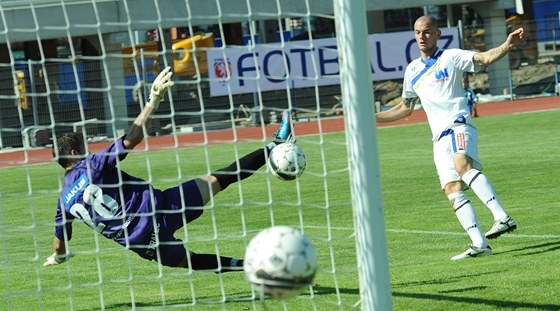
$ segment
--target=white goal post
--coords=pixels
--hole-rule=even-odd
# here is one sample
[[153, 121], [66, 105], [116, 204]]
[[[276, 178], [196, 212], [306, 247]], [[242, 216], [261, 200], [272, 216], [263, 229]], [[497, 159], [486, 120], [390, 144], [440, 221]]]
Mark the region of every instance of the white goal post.
[[370, 104], [374, 102], [369, 61], [369, 43], [367, 39], [367, 23], [365, 13], [365, 1], [345, 0], [335, 0], [335, 15], [337, 26], [338, 49], [340, 57], [340, 72], [342, 96], [346, 114], [345, 122], [348, 147], [353, 207], [355, 211], [357, 250], [363, 310], [392, 310], [390, 279], [383, 204], [382, 198], [374, 105]]
[[[188, 308], [197, 309], [264, 308], [292, 310], [316, 310], [333, 309], [392, 310], [392, 301], [382, 196], [366, 14], [372, 5], [364, 0], [40, 0], [4, 0], [0, 2], [0, 177], [0, 240], [3, 246], [4, 285], [0, 281], [0, 309], [135, 309]], [[45, 269], [40, 265], [51, 252], [57, 198], [63, 184], [64, 174], [52, 159], [51, 148], [55, 136], [66, 131], [81, 131], [89, 142], [89, 152], [96, 152], [124, 135], [146, 101], [154, 75], [167, 66], [173, 67], [175, 84], [145, 132], [149, 136], [120, 166], [161, 189], [209, 173], [239, 159], [249, 151], [266, 146], [279, 123], [282, 111], [292, 110], [297, 143], [306, 151], [308, 165], [303, 176], [292, 182], [276, 181], [264, 166], [251, 177], [224, 190], [205, 209], [202, 217], [176, 233], [190, 247], [226, 256], [242, 256], [251, 237], [264, 227], [281, 224], [295, 227], [307, 234], [317, 249], [320, 264], [315, 283], [305, 293], [291, 301], [264, 301], [246, 284], [242, 274], [230, 273], [206, 277], [187, 269], [172, 269], [148, 262], [77, 223], [73, 224], [75, 238], [68, 243], [76, 256], [65, 265]]]

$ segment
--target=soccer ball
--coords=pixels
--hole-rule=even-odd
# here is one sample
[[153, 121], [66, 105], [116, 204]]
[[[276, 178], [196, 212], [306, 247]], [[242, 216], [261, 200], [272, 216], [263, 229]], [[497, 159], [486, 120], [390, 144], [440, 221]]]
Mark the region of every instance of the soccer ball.
[[287, 142], [286, 143], [282, 143], [273, 148], [269, 155], [268, 166], [273, 175], [283, 180], [293, 180], [304, 172], [306, 165], [306, 156], [302, 149], [297, 144]]
[[247, 248], [244, 259], [244, 271], [247, 279], [254, 289], [264, 296], [281, 299], [292, 297], [300, 293], [311, 284], [315, 275], [317, 268], [316, 254], [313, 246], [306, 236], [293, 228], [285, 226], [274, 226], [259, 232], [250, 242]]

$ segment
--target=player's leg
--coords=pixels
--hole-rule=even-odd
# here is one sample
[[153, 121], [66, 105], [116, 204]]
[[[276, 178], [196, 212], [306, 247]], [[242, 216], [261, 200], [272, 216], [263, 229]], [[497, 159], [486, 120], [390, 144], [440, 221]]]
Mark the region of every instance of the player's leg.
[[[191, 267], [194, 270], [208, 270], [218, 273], [242, 270], [244, 260], [236, 258], [221, 256], [214, 254], [198, 254], [191, 252], [186, 249], [182, 240], [175, 238], [176, 231], [202, 214], [200, 198], [196, 198], [196, 186], [192, 180], [188, 183], [184, 183], [190, 186], [183, 191], [188, 197], [186, 204], [196, 204], [201, 208], [191, 205], [187, 205], [184, 211], [177, 210], [181, 204], [177, 205], [173, 205], [166, 209], [166, 213], [160, 213], [157, 218], [158, 223], [148, 247], [152, 254], [149, 258], [146, 251], [142, 252], [138, 252], [144, 258], [158, 261], [162, 266], [187, 268]], [[166, 195], [174, 195], [179, 196], [177, 192], [179, 188], [175, 187], [170, 189]], [[177, 213], [169, 213], [175, 209]], [[188, 195], [194, 193], [194, 196]]]
[[266, 147], [258, 149], [240, 158], [236, 161], [225, 167], [214, 171], [207, 179], [212, 185], [212, 190], [214, 191], [214, 195], [218, 192], [225, 189], [230, 185], [245, 179], [251, 176], [266, 163], [266, 153], [269, 153], [275, 145], [275, 143], [269, 143]]
[[187, 254], [177, 267], [182, 267], [186, 268], [190, 267], [194, 270], [207, 270], [212, 271], [218, 273], [230, 272], [235, 271], [239, 271], [243, 270], [243, 261], [242, 259], [223, 256], [218, 256], [215, 254], [198, 254], [191, 251], [187, 251]]
[[161, 217], [166, 218], [166, 220], [174, 230], [177, 230], [189, 222], [199, 217], [203, 213], [203, 208], [211, 199], [215, 195], [226, 188], [231, 184], [240, 181], [249, 177], [266, 163], [266, 153], [270, 152], [277, 144], [286, 141], [293, 141], [291, 117], [289, 112], [285, 111], [283, 114], [283, 119], [279, 129], [273, 136], [273, 142], [269, 143], [266, 147], [258, 149], [244, 156], [226, 167], [216, 171], [209, 176], [194, 179], [172, 188], [167, 189], [162, 192], [162, 202], [158, 205], [158, 209], [178, 211], [178, 213], [161, 213]]
[[461, 182], [456, 182], [446, 185], [445, 190], [449, 200], [461, 225], [469, 236], [472, 242], [472, 243], [466, 251], [453, 257], [452, 260], [456, 260], [473, 257], [478, 257], [491, 255], [492, 251], [487, 242], [483, 234], [479, 225], [476, 212], [469, 199], [466, 194], [462, 190]]
[[472, 189], [477, 196], [487, 207], [493, 215], [494, 219], [494, 226], [485, 234], [488, 239], [496, 238], [502, 234], [516, 229], [517, 225], [513, 218], [509, 217], [503, 208], [493, 187], [488, 178], [481, 172], [482, 166], [481, 162], [478, 157], [477, 136], [476, 129], [469, 127], [465, 127], [463, 132], [455, 133], [454, 148], [458, 151], [454, 156], [454, 164], [462, 179], [465, 184]]
[[219, 192], [225, 189], [230, 185], [245, 179], [251, 176], [259, 169], [266, 164], [266, 156], [277, 144], [288, 141], [293, 141], [291, 115], [288, 111], [284, 111], [281, 124], [279, 128], [273, 136], [273, 142], [269, 143], [265, 148], [258, 149], [244, 156], [238, 160], [223, 168], [215, 171], [209, 176], [196, 180], [205, 204], [215, 195]]
[[491, 239], [496, 238], [505, 233], [515, 230], [517, 227], [515, 220], [508, 215], [503, 208], [492, 185], [486, 176], [481, 172], [474, 168], [472, 168], [463, 175], [463, 180], [475, 193], [478, 197], [489, 209], [492, 213], [494, 218], [494, 223], [491, 229], [485, 234], [487, 238]]
[[434, 143], [434, 159], [441, 186], [448, 198], [461, 225], [467, 233], [472, 243], [468, 250], [452, 258], [454, 260], [472, 257], [491, 255], [491, 250], [480, 228], [478, 221], [477, 215], [468, 197], [464, 192], [464, 188], [459, 175], [455, 169], [452, 156], [452, 151], [450, 147], [451, 137], [447, 136]]
[[[197, 254], [187, 250], [184, 246], [182, 241], [173, 237], [170, 231], [163, 227], [160, 227], [160, 236], [159, 245], [156, 249], [157, 255], [153, 258], [158, 261], [161, 265], [170, 267], [191, 268], [194, 270], [204, 270], [219, 273], [234, 271], [239, 271], [243, 269], [243, 259], [221, 256], [214, 254]], [[168, 232], [161, 232], [164, 230]]]
[[[176, 211], [175, 213], [159, 213], [158, 218], [160, 222], [160, 230], [164, 230], [170, 234], [170, 241], [175, 232], [186, 224], [200, 217], [203, 212], [203, 206], [207, 204], [213, 196], [231, 184], [249, 177], [266, 163], [266, 154], [279, 143], [293, 140], [290, 117], [290, 113], [284, 111], [282, 122], [279, 129], [273, 136], [273, 141], [265, 147], [251, 152], [228, 166], [213, 173], [209, 176], [194, 179], [162, 192], [162, 201], [157, 210]], [[163, 248], [171, 248], [164, 244], [159, 247], [161, 264], [176, 267], [187, 267], [190, 261], [193, 269], [221, 269], [217, 272], [235, 271], [243, 264], [242, 260], [234, 258], [207, 254], [196, 254], [189, 251], [189, 259], [185, 250], [184, 255], [178, 246], [171, 250], [162, 251]], [[160, 231], [160, 239], [162, 235], [164, 231]]]

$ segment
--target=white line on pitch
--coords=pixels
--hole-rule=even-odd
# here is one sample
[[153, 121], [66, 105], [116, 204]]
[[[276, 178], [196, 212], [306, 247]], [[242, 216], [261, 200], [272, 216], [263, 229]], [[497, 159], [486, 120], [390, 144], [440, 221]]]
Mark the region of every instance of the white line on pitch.
[[[433, 231], [416, 230], [396, 229], [387, 229], [386, 232], [401, 233], [423, 234], [440, 235], [464, 235], [467, 233], [455, 232]], [[508, 233], [499, 237], [502, 238], [523, 238], [544, 239], [560, 239], [560, 235], [537, 235], [523, 234]]]
[[[386, 229], [387, 232], [396, 233], [418, 234], [439, 235], [466, 235], [466, 233], [462, 232], [433, 231], [423, 230], [394, 229]], [[545, 235], [519, 234], [513, 233], [508, 233], [499, 237], [502, 238], [521, 238], [544, 239], [560, 239], [560, 235], [547, 234]], [[353, 228], [343, 227], [331, 227], [330, 230], [343, 231], [353, 231]], [[306, 226], [306, 228], [317, 229], [326, 229], [326, 227], [318, 226]]]

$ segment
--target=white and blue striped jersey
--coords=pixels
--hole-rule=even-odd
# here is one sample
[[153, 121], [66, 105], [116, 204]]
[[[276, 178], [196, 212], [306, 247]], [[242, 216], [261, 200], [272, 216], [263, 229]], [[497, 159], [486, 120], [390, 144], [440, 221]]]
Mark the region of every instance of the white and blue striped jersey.
[[438, 49], [427, 61], [420, 58], [413, 60], [406, 68], [403, 85], [402, 98], [420, 98], [422, 106], [426, 113], [434, 141], [438, 140], [446, 130], [457, 124], [465, 124], [474, 125], [467, 104], [467, 100], [464, 96], [461, 80], [464, 72], [473, 72], [481, 68], [474, 64], [473, 57], [476, 52], [457, 49]]

